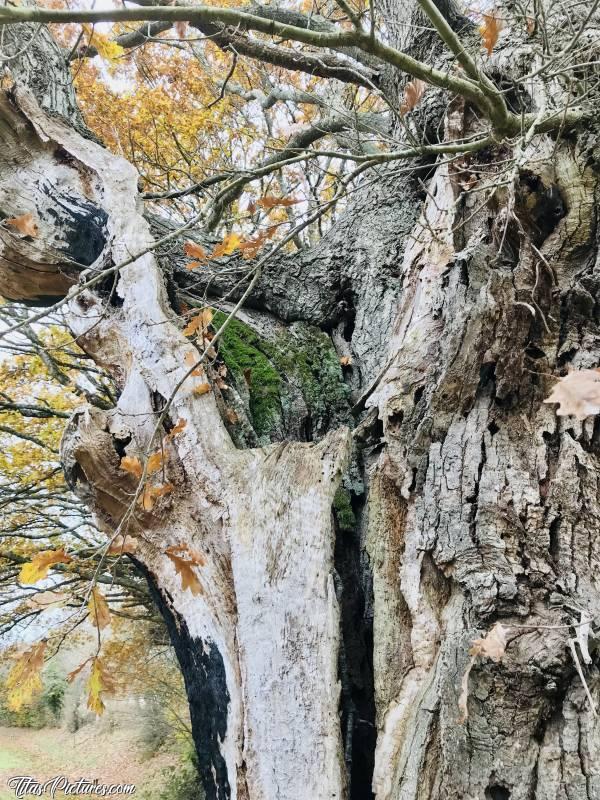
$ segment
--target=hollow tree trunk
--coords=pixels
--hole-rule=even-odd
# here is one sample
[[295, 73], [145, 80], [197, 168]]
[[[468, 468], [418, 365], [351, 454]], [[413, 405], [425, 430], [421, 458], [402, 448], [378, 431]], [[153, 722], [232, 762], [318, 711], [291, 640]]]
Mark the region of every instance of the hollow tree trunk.
[[[600, 613], [598, 467], [600, 431], [593, 418], [581, 423], [559, 418], [543, 400], [561, 371], [600, 364], [596, 230], [596, 140], [584, 134], [564, 141], [538, 136], [516, 157], [513, 199], [501, 188], [483, 209], [478, 198], [457, 201], [464, 178], [445, 165], [430, 168], [426, 194], [415, 179], [386, 172], [363, 192], [315, 251], [280, 258], [253, 294], [238, 334], [252, 330], [260, 340], [321, 324], [354, 356], [352, 414], [340, 376], [315, 417], [305, 387], [295, 396], [310, 427], [270, 408], [260, 430], [239, 386], [240, 414], [248, 407], [250, 434], [223, 422], [220, 392], [194, 393], [199, 378], [188, 378], [176, 394], [163, 433], [185, 419], [183, 432], [166, 440], [166, 478], [175, 488], [146, 511], [137, 506], [129, 528], [141, 543], [136, 557], [169, 627], [185, 678], [207, 799], [284, 800], [375, 797], [379, 800], [442, 798], [530, 799], [599, 798], [598, 729], [567, 646], [569, 629], [552, 626]], [[5, 296], [39, 302], [64, 294], [77, 275], [73, 262], [93, 268], [120, 262], [152, 244], [152, 233], [136, 202], [135, 170], [40, 106], [31, 92], [18, 86], [1, 97], [0, 207], [8, 217], [34, 210], [41, 223], [37, 240], [20, 239], [1, 226], [0, 285]], [[84, 408], [72, 420], [62, 446], [67, 475], [110, 533], [129, 507], [136, 481], [118, 468], [122, 456], [145, 453], [161, 409], [186, 371], [186, 356], [194, 352], [165, 288], [165, 259], [148, 252], [120, 271], [117, 282], [72, 297], [68, 322], [83, 348], [116, 377], [121, 394], [113, 412]], [[459, 722], [458, 700], [470, 642], [497, 621], [514, 627], [502, 664], [477, 661], [469, 677], [468, 719]], [[202, 592], [186, 590], [165, 548], [185, 546], [201, 551], [206, 563], [195, 570]], [[453, 101], [444, 117], [446, 138], [468, 134], [477, 123], [463, 103]], [[464, 163], [477, 182], [500, 156], [493, 150]], [[186, 294], [185, 274], [169, 263], [170, 292]], [[291, 364], [277, 365], [271, 344], [251, 346], [285, 375]], [[498, 69], [509, 71], [514, 52], [507, 47], [498, 55]], [[281, 288], [295, 279], [318, 303]], [[441, 105], [434, 95], [423, 113], [439, 120]], [[519, 223], [503, 222], [506, 204], [512, 201]], [[589, 664], [585, 677], [596, 694], [597, 666]], [[311, 441], [276, 441], [290, 432]], [[352, 436], [344, 422], [359, 418]], [[390, 93], [399, 76], [388, 75]]]

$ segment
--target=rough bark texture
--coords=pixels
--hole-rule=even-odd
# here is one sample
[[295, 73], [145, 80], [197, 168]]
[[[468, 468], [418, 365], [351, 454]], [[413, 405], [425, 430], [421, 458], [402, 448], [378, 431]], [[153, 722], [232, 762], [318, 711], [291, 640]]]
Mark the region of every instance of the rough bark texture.
[[[186, 430], [166, 444], [166, 477], [176, 488], [146, 513], [137, 508], [129, 523], [133, 535], [143, 532], [139, 561], [170, 629], [186, 681], [207, 798], [252, 800], [484, 798], [495, 800], [575, 800], [600, 797], [599, 732], [566, 642], [574, 630], [555, 626], [600, 614], [598, 469], [600, 428], [593, 418], [581, 423], [559, 418], [543, 400], [560, 373], [600, 364], [597, 146], [593, 133], [583, 132], [564, 140], [537, 136], [518, 157], [512, 190], [499, 190], [485, 207], [477, 195], [464, 196], [453, 168], [429, 165], [426, 193], [416, 179], [388, 168], [358, 194], [347, 214], [314, 250], [280, 258], [270, 267], [221, 347], [233, 389], [197, 396], [190, 377], [176, 396], [164, 432], [184, 418]], [[1, 229], [0, 287], [7, 296], [30, 300], [63, 294], [81, 267], [113, 264], [146, 247], [167, 223], [144, 219], [136, 205], [134, 170], [43, 109], [19, 87], [0, 102], [3, 157], [0, 176], [1, 208], [7, 217], [36, 208], [44, 236], [29, 242]], [[123, 516], [136, 484], [119, 469], [120, 457], [146, 451], [158, 413], [185, 370], [185, 355], [194, 351], [174, 310], [178, 297], [193, 302], [206, 286], [190, 286], [189, 272], [148, 253], [121, 271], [117, 282], [71, 300], [68, 321], [84, 349], [117, 376], [121, 395], [113, 412], [82, 409], [71, 422], [62, 447], [68, 476], [110, 532]], [[468, 720], [459, 723], [458, 699], [471, 641], [497, 621], [512, 627], [503, 663], [477, 661], [469, 677]], [[444, 111], [434, 92], [423, 111], [432, 130], [442, 121], [446, 138], [470, 134], [478, 124], [466, 105], [456, 100]], [[185, 591], [164, 548], [186, 544], [203, 552], [207, 564], [196, 569], [203, 593]], [[511, 154], [497, 149], [464, 161], [476, 181]], [[518, 45], [500, 50], [493, 66], [509, 77]], [[98, 252], [90, 253], [75, 233], [98, 229]], [[261, 377], [263, 395], [243, 383], [247, 367]], [[597, 661], [584, 667], [590, 690], [597, 696]], [[352, 353], [353, 370], [342, 379], [338, 355]], [[13, 206], [16, 182], [25, 187], [23, 207]], [[209, 290], [216, 298], [230, 287], [213, 279]], [[227, 406], [235, 408], [239, 423], [222, 422]], [[398, 93], [399, 77], [390, 73], [386, 84]], [[345, 426], [356, 418], [352, 449]], [[513, 202], [517, 223], [505, 214]]]

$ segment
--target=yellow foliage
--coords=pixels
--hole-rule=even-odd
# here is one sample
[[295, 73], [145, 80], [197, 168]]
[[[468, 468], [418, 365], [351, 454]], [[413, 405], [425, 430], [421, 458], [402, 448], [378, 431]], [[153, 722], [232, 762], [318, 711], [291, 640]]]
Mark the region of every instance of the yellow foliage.
[[43, 688], [40, 674], [43, 667], [46, 641], [34, 645], [22, 655], [10, 671], [6, 680], [6, 686], [8, 690], [8, 705], [11, 711], [19, 711], [24, 705], [28, 705], [36, 694]]

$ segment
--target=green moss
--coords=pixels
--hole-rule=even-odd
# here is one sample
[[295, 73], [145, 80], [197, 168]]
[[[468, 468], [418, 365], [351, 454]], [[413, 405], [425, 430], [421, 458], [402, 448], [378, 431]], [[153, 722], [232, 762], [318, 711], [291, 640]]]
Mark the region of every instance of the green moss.
[[[255, 431], [260, 438], [268, 440], [271, 433], [284, 427], [283, 420], [296, 413], [294, 406], [294, 396], [301, 394], [309, 412], [312, 435], [320, 436], [332, 425], [347, 418], [349, 391], [343, 380], [340, 363], [329, 337], [318, 329], [299, 322], [278, 333], [276, 340], [265, 339], [239, 320], [232, 320], [221, 338], [220, 353], [238, 386], [246, 386], [244, 375], [251, 375], [248, 387], [249, 409]], [[218, 328], [226, 318], [222, 312], [215, 312], [214, 325]]]
[[[237, 320], [232, 320], [222, 335], [219, 351], [225, 363], [238, 382], [245, 381], [244, 375], [249, 370], [250, 380], [248, 388], [250, 404], [250, 412], [257, 435], [262, 436], [268, 433], [280, 417], [281, 413], [280, 391], [281, 377], [263, 352], [259, 348], [262, 340], [252, 329]], [[227, 316], [221, 312], [214, 312], [214, 325], [218, 328]]]
[[334, 497], [333, 506], [334, 511], [338, 526], [343, 531], [348, 531], [353, 530], [356, 524], [356, 519], [351, 505], [350, 492], [341, 486], [337, 491]]

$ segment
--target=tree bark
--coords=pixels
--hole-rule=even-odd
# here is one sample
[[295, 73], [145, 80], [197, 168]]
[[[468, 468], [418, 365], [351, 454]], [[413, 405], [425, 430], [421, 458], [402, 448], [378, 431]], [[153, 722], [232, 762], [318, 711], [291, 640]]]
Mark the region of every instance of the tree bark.
[[[560, 419], [544, 401], [555, 379], [569, 368], [596, 367], [600, 361], [597, 226], [597, 144], [593, 133], [568, 137], [534, 136], [515, 154], [492, 148], [453, 166], [428, 164], [426, 191], [416, 179], [388, 168], [364, 186], [347, 213], [314, 250], [278, 259], [255, 289], [236, 334], [228, 343], [232, 392], [194, 393], [199, 377], [189, 377], [175, 394], [161, 436], [185, 419], [182, 434], [165, 439], [165, 478], [175, 489], [128, 517], [129, 530], [142, 543], [136, 557], [169, 628], [185, 678], [206, 798], [255, 800], [480, 798], [522, 800], [599, 798], [599, 729], [567, 643], [581, 618], [600, 614], [598, 469], [600, 429], [595, 420]], [[26, 240], [0, 226], [0, 286], [7, 297], [37, 302], [63, 295], [79, 276], [146, 250], [166, 223], [145, 219], [138, 207], [135, 172], [18, 86], [2, 95], [0, 191], [6, 217], [35, 210], [41, 229], [39, 239]], [[122, 456], [146, 453], [160, 412], [187, 370], [185, 357], [198, 352], [184, 335], [171, 295], [190, 297], [187, 272], [149, 251], [121, 270], [115, 282], [74, 296], [68, 305], [68, 322], [82, 347], [115, 376], [121, 393], [115, 410], [81, 409], [69, 424], [62, 448], [67, 476], [110, 533], [119, 525], [135, 493], [136, 481], [119, 467]], [[468, 677], [468, 719], [460, 722], [458, 703], [472, 641], [499, 620], [508, 628], [508, 646], [501, 664], [477, 659]], [[266, 412], [243, 386], [244, 357], [289, 377], [290, 390], [275, 382], [278, 410]], [[422, 111], [431, 130], [442, 117], [446, 140], [470, 134], [479, 124], [468, 106], [456, 99], [445, 110], [434, 92]], [[319, 338], [319, 357], [279, 360], [274, 342], [291, 330]], [[166, 547], [188, 547], [202, 552], [205, 564], [194, 568], [202, 592], [186, 590]], [[481, 182], [511, 157], [510, 181], [482, 204], [479, 195], [463, 194], [465, 181]], [[318, 398], [294, 368], [319, 361], [331, 365], [329, 389]], [[509, 77], [520, 43], [500, 48], [493, 65]], [[354, 356], [352, 375], [343, 383], [333, 346]], [[596, 660], [582, 668], [594, 698], [599, 692]], [[240, 424], [222, 421], [235, 400]], [[217, 297], [230, 286], [211, 280], [208, 289]], [[389, 92], [401, 93], [397, 75], [388, 74]]]

